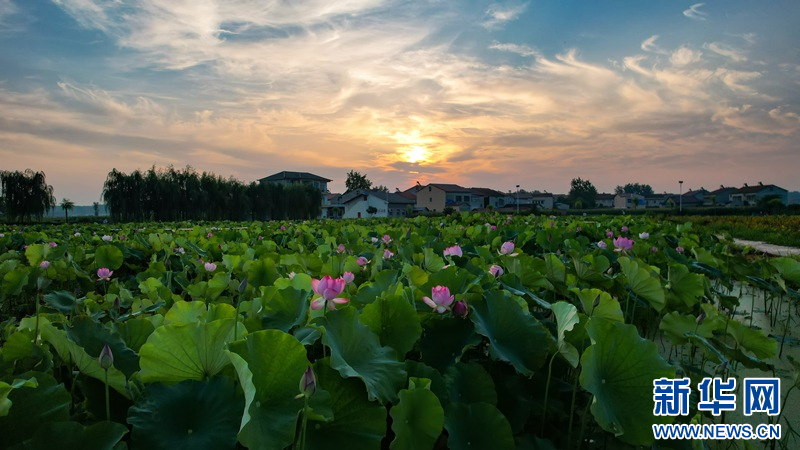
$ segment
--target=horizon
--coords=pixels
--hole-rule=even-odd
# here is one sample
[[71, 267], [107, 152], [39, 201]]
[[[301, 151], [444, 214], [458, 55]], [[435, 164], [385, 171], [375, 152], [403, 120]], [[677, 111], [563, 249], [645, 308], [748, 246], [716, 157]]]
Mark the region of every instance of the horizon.
[[785, 0], [755, 4], [741, 0], [722, 2], [585, 2], [578, 7], [558, 1], [444, 2], [399, 2], [390, 0], [306, 1], [299, 3], [209, 0], [201, 2], [66, 0], [0, 0], [0, 153], [4, 170], [44, 171], [58, 201], [66, 197], [83, 206], [99, 200], [106, 175], [114, 168], [122, 172], [174, 165], [249, 182], [282, 171], [310, 172], [331, 179], [330, 192], [343, 192], [347, 171], [354, 170], [391, 190], [439, 182], [506, 191], [519, 188], [566, 194], [573, 177], [591, 181], [601, 194], [628, 183], [650, 184], [656, 193], [695, 189], [770, 184], [798, 192], [800, 116], [800, 32], [794, 23], [800, 15], [800, 2]]

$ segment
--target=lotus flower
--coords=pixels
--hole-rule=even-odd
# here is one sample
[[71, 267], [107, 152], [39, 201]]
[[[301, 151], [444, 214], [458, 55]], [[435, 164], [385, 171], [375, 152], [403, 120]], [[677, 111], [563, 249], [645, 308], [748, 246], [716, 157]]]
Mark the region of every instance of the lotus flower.
[[621, 229], [622, 232], [628, 232], [629, 230], [630, 229], [626, 226], [622, 226]]
[[650, 236], [648, 232], [642, 232], [639, 234], [639, 238], [643, 240], [647, 240], [649, 237]]
[[395, 256], [393, 252], [392, 253], [389, 249], [385, 249], [383, 256], [384, 259], [390, 259], [394, 257]]
[[45, 270], [49, 268], [50, 266], [50, 262], [46, 260], [43, 260], [39, 265], [40, 268]]
[[286, 229], [287, 228], [283, 225], [281, 225], [280, 228], [281, 231], [285, 231]]
[[388, 244], [392, 242], [392, 238], [387, 234], [385, 234], [382, 239], [383, 243], [388, 245]]
[[257, 238], [258, 241], [261, 241], [265, 238], [261, 235], [260, 234]]
[[342, 276], [342, 277], [345, 281], [348, 284], [353, 282], [355, 277], [353, 273], [351, 272], [344, 272]]
[[463, 255], [462, 250], [459, 245], [454, 245], [454, 246], [446, 248], [443, 253], [444, 256], [457, 256], [462, 257]]
[[316, 310], [322, 309], [327, 304], [329, 310], [334, 310], [336, 304], [346, 304], [350, 300], [343, 298], [338, 298], [338, 295], [345, 289], [346, 281], [342, 278], [333, 279], [329, 274], [321, 279], [312, 279], [312, 290], [321, 297], [311, 301], [311, 309]]
[[378, 242], [378, 238], [376, 237], [372, 237], [371, 240], [372, 243], [376, 243]]
[[340, 253], [344, 253], [346, 250], [346, 246], [345, 248], [344, 244], [340, 243], [337, 247], [337, 252]]
[[504, 271], [502, 267], [498, 265], [492, 265], [489, 269], [489, 273], [495, 277], [496, 278], [498, 278], [504, 274]]
[[97, 272], [98, 279], [101, 280], [110, 281], [110, 278], [113, 273], [114, 272], [109, 269], [104, 267], [98, 269]]
[[185, 249], [183, 247], [179, 247], [174, 249], [174, 252], [180, 254], [185, 254]]
[[506, 241], [506, 242], [502, 244], [499, 253], [503, 255], [516, 256], [519, 254], [517, 253], [511, 253], [513, 252], [515, 248], [515, 244], [511, 241]]
[[293, 271], [289, 273], [287, 274], [289, 275], [287, 275], [289, 279], [293, 279], [296, 275], [297, 274]]
[[108, 235], [103, 235], [101, 239], [106, 242], [111, 242], [113, 240], [112, 236]]
[[81, 233], [80, 232], [76, 232], [72, 235], [75, 237], [80, 237], [81, 235]]
[[596, 244], [598, 248], [603, 249], [603, 250], [607, 249], [607, 244], [603, 241], [598, 241]]
[[469, 313], [469, 307], [465, 301], [456, 301], [453, 307], [453, 314], [458, 317], [466, 318]]
[[496, 225], [491, 225], [491, 230], [494, 231], [498, 228], [497, 227]]
[[207, 272], [211, 272], [215, 271], [217, 267], [215, 263], [211, 262], [206, 262], [204, 265], [204, 267]]
[[357, 261], [356, 261], [359, 266], [364, 266], [369, 263], [369, 261], [366, 257], [362, 256], [361, 256], [357, 258]]
[[311, 367], [309, 366], [301, 377], [299, 386], [300, 394], [295, 398], [300, 398], [304, 397], [309, 398], [315, 393], [316, 389], [316, 378], [314, 373]]
[[612, 238], [614, 235], [613, 231], [609, 230], [606, 233], [606, 237], [608, 238]]
[[208, 232], [206, 236], [207, 238], [211, 238], [213, 237], [213, 233], [209, 232], [209, 234]]
[[683, 253], [684, 252], [684, 248], [680, 246], [676, 247], [675, 251], [679, 253]]
[[632, 249], [634, 244], [634, 241], [628, 238], [619, 236], [621, 237], [614, 238], [613, 242], [615, 247], [614, 251], [618, 252], [625, 251]]
[[98, 358], [99, 365], [105, 370], [107, 370], [112, 367], [114, 361], [113, 354], [108, 344], [105, 344]]
[[59, 245], [55, 242], [51, 241], [50, 243], [49, 241], [49, 246], [52, 247], [56, 247]]
[[432, 288], [432, 298], [426, 297], [428, 296], [423, 297], [423, 301], [435, 311], [441, 314], [450, 309], [450, 305], [454, 302], [454, 296], [450, 294], [449, 288], [445, 286], [436, 286]]
[[658, 249], [656, 246], [652, 246], [650, 250], [652, 254], [653, 253], [657, 253]]

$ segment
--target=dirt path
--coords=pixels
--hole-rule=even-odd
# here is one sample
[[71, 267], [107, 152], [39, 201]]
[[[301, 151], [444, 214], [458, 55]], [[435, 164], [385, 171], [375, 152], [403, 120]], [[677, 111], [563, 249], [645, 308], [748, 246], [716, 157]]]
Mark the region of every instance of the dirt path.
[[758, 251], [777, 256], [800, 255], [800, 248], [781, 246], [759, 241], [751, 241], [734, 238], [734, 243], [739, 246], [748, 246]]

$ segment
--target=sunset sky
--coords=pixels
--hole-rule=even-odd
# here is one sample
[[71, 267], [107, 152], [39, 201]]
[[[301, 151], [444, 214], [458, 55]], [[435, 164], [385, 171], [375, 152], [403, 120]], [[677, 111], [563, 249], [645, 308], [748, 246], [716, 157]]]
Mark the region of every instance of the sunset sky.
[[167, 165], [186, 166], [249, 182], [282, 170], [307, 171], [335, 180], [329, 188], [341, 193], [348, 170], [364, 172], [374, 183], [405, 189], [417, 183], [439, 182], [513, 190], [516, 186], [565, 194], [573, 177], [589, 178], [602, 193], [629, 182], [650, 183], [657, 192], [693, 189], [771, 182], [793, 191], [800, 187], [800, 1], [604, 1], [544, 0], [498, 2], [441, 0], [0, 0], [0, 170], [44, 170], [59, 202], [65, 196], [82, 205], [98, 201], [106, 175], [113, 168], [124, 171]]

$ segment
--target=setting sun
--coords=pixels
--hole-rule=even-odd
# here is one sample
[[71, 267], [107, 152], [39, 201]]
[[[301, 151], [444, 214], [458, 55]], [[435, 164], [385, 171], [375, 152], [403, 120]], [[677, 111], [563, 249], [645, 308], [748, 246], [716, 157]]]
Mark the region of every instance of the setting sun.
[[425, 161], [428, 157], [428, 153], [426, 149], [420, 146], [411, 146], [405, 153], [404, 157], [406, 162], [412, 163], [416, 163]]

